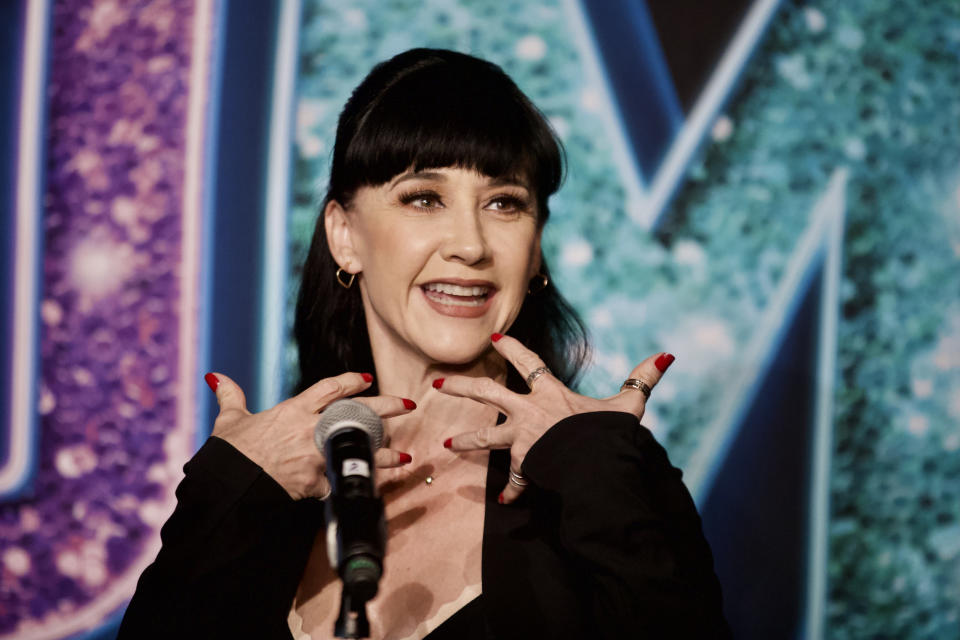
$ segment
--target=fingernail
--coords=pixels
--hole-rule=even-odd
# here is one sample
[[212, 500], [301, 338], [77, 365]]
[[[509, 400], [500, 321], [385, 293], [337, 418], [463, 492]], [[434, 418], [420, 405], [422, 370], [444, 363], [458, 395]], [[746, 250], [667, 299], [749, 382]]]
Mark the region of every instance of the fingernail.
[[362, 373], [361, 375], [364, 381], [368, 383], [372, 382], [373, 380], [373, 375], [369, 373]]
[[407, 464], [412, 462], [412, 457], [409, 453], [401, 452], [399, 454], [399, 460], [400, 464]]
[[219, 384], [218, 378], [212, 373], [208, 373], [204, 375], [204, 379], [212, 391], [215, 392]]
[[498, 503], [503, 504], [504, 502], [504, 497], [502, 492], [501, 492], [498, 497]]
[[494, 333], [491, 335], [491, 339], [494, 343], [495, 342], [499, 341], [503, 336], [503, 334], [499, 333]]
[[405, 408], [405, 409], [410, 410], [416, 409], [417, 405], [416, 404], [413, 400], [405, 398], [403, 398], [402, 401]]
[[675, 358], [672, 354], [664, 353], [659, 356], [655, 362], [655, 366], [657, 367], [660, 372], [665, 372], [670, 365], [674, 362]]
[[443, 442], [443, 446], [448, 449], [452, 447], [452, 438], [448, 438]]
[[433, 388], [437, 389], [441, 388], [444, 382], [445, 378], [440, 377], [434, 380], [432, 383]]

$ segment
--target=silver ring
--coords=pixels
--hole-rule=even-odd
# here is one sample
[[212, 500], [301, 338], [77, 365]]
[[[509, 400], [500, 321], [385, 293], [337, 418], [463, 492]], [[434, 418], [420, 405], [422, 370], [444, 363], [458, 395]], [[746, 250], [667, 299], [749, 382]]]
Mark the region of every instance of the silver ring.
[[509, 472], [509, 482], [519, 488], [525, 488], [529, 484], [529, 480], [522, 474], [516, 472], [511, 468]]
[[629, 388], [639, 390], [645, 395], [645, 399], [649, 399], [652, 389], [645, 381], [635, 378], [627, 378], [621, 386], [620, 390], [622, 391]]
[[532, 385], [539, 377], [546, 373], [550, 373], [550, 370], [545, 366], [540, 366], [530, 372], [526, 378], [526, 383], [528, 387], [532, 389]]

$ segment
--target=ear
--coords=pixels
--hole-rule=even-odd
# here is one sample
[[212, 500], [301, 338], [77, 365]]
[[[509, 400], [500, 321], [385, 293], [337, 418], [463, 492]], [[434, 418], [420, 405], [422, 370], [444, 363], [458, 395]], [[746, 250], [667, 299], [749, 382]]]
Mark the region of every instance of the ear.
[[354, 274], [363, 271], [363, 265], [355, 249], [353, 231], [347, 213], [339, 202], [332, 200], [326, 205], [324, 212], [324, 222], [327, 241], [330, 252], [335, 261], [344, 271]]

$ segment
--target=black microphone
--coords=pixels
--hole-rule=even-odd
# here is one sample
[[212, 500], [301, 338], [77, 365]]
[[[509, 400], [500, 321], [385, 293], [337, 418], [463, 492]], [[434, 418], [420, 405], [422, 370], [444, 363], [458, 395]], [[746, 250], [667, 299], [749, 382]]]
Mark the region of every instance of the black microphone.
[[341, 579], [343, 586], [340, 615], [335, 624], [335, 637], [360, 638], [369, 637], [369, 626], [365, 612], [365, 603], [376, 595], [382, 571], [386, 536], [383, 503], [376, 490], [374, 473], [373, 452], [382, 445], [383, 430], [380, 418], [372, 409], [354, 400], [340, 400], [328, 406], [321, 415], [315, 428], [314, 440], [326, 458], [326, 474], [331, 486], [331, 494], [326, 504], [328, 558]]

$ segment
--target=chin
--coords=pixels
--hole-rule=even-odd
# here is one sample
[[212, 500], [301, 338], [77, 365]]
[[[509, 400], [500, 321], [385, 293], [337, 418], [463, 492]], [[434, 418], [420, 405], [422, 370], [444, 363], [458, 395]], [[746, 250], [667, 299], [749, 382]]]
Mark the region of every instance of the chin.
[[422, 350], [430, 360], [439, 363], [453, 365], [468, 365], [480, 360], [489, 348], [489, 335], [477, 336], [455, 336], [451, 335], [427, 345], [422, 345]]

